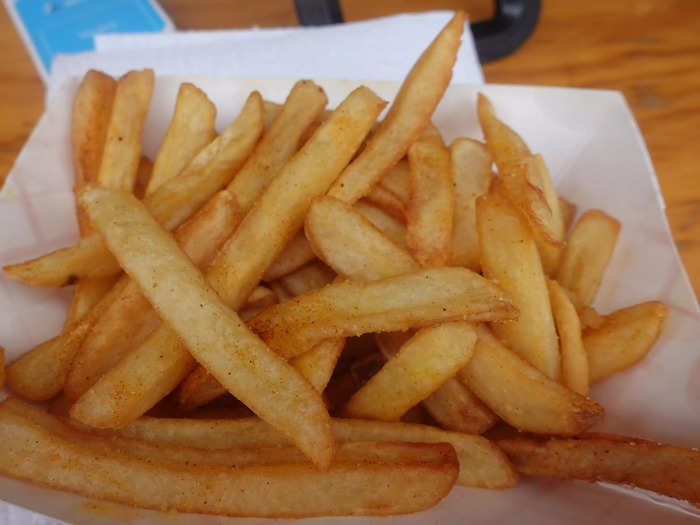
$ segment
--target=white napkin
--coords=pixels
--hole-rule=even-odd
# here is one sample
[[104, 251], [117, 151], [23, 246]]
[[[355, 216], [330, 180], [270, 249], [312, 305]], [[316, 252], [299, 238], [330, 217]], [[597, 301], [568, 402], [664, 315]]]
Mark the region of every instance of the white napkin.
[[[339, 79], [401, 81], [416, 59], [453, 15], [448, 11], [432, 11], [419, 14], [404, 14], [360, 22], [329, 26], [219, 31], [194, 31], [153, 34], [111, 34], [96, 36], [96, 51], [71, 55], [58, 55], [54, 61], [47, 88], [47, 101], [68, 78], [84, 74], [91, 67], [119, 76], [130, 69], [152, 67], [158, 75], [173, 75], [223, 77]], [[483, 77], [471, 33], [467, 23], [457, 62], [453, 70], [453, 82], [483, 84]]]

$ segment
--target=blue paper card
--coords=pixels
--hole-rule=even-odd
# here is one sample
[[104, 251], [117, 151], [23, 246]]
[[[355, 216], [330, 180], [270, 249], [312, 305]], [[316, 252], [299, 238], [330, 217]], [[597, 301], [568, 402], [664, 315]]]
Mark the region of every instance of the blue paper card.
[[6, 0], [6, 5], [43, 79], [47, 79], [53, 58], [58, 53], [73, 53], [94, 50], [93, 35], [106, 33], [157, 32], [172, 30], [173, 26], [171, 22], [156, 3], [148, 0]]

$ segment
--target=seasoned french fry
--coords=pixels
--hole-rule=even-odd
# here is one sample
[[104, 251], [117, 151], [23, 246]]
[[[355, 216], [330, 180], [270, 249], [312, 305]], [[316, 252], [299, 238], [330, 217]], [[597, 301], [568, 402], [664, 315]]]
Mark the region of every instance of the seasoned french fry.
[[[113, 367], [131, 350], [146, 339], [149, 334], [159, 326], [160, 318], [151, 305], [141, 292], [137, 283], [131, 280], [118, 297], [106, 309], [90, 329], [74, 359], [65, 382], [64, 393], [70, 400], [75, 401], [93, 385], [102, 375]], [[177, 229], [174, 235], [184, 252], [198, 266], [206, 265], [240, 221], [240, 214], [235, 201], [228, 191], [222, 190], [206, 205], [191, 218]]]
[[216, 108], [203, 91], [188, 82], [180, 85], [172, 119], [157, 154], [150, 179], [145, 194], [151, 194], [166, 181], [179, 174], [192, 159], [208, 144], [216, 137], [215, 128]]
[[584, 348], [581, 335], [581, 325], [575, 308], [561, 286], [555, 280], [548, 280], [549, 297], [560, 343], [561, 360], [562, 368], [561, 381], [564, 386], [584, 396], [588, 395], [589, 377], [588, 357]]
[[470, 359], [476, 339], [474, 328], [468, 323], [458, 321], [425, 328], [419, 331], [400, 348], [397, 354], [390, 359], [379, 372], [372, 377], [345, 405], [344, 412], [347, 416], [388, 421], [398, 420], [404, 413], [437, 390]]
[[484, 194], [488, 189], [493, 175], [491, 169], [492, 160], [488, 151], [482, 143], [471, 139], [458, 138], [450, 146], [451, 167], [454, 186], [454, 202], [455, 200], [451, 265], [463, 266], [475, 271], [480, 271], [479, 239], [476, 225], [475, 205], [476, 198]]
[[479, 338], [472, 357], [465, 367], [456, 376], [492, 410], [508, 424], [522, 431], [545, 434], [575, 435], [581, 433], [600, 420], [603, 415], [603, 409], [599, 404], [556, 383], [520, 358], [503, 345], [483, 325], [477, 328]]
[[390, 239], [393, 243], [402, 248], [407, 249], [407, 234], [405, 225], [379, 208], [360, 199], [353, 205], [353, 209], [359, 213]]
[[454, 193], [450, 155], [437, 130], [432, 126], [428, 126], [422, 137], [412, 144], [408, 151], [410, 171], [410, 197], [407, 207], [406, 219], [407, 225], [407, 243], [412, 254], [422, 266], [432, 267], [445, 265], [451, 260], [454, 213]]
[[147, 157], [142, 155], [139, 164], [137, 171], [136, 180], [134, 186], [133, 193], [137, 198], [142, 199], [145, 195], [146, 191], [153, 169], [153, 162]]
[[405, 155], [410, 145], [417, 139], [428, 124], [435, 109], [450, 81], [466, 18], [464, 12], [457, 12], [452, 19], [419, 58], [405, 79], [388, 113], [367, 143], [364, 149], [342, 173], [329, 191], [329, 195], [351, 204], [368, 193], [370, 188], [381, 179], [383, 175]]
[[516, 320], [493, 324], [493, 330], [509, 347], [550, 378], [557, 379], [560, 374], [560, 358], [556, 333], [544, 274], [537, 249], [531, 231], [519, 213], [504, 196], [498, 185], [493, 185], [488, 194], [478, 198], [476, 204], [476, 215], [481, 257], [481, 264], [484, 275], [498, 283], [511, 296], [520, 313]]
[[300, 295], [308, 291], [320, 288], [332, 282], [335, 277], [335, 272], [319, 261], [309, 264], [292, 273], [282, 277], [280, 280], [283, 285], [290, 294], [292, 296]]
[[342, 352], [345, 342], [345, 338], [336, 338], [323, 341], [316, 346], [310, 351], [290, 360], [290, 364], [301, 373], [318, 392], [323, 392], [331, 378], [337, 362]]
[[271, 307], [252, 320], [249, 324], [273, 350], [288, 358], [302, 354], [326, 338], [355, 336], [370, 332], [399, 331], [452, 320], [478, 321], [511, 319], [518, 315], [509, 298], [497, 287], [477, 274], [462, 268], [437, 268], [419, 271], [368, 283], [349, 281], [333, 284]]
[[246, 301], [244, 308], [264, 308], [278, 302], [275, 294], [271, 289], [264, 286], [257, 286], [250, 295]]
[[307, 215], [305, 227], [306, 234], [313, 251], [337, 272], [349, 279], [371, 281], [391, 276], [418, 270], [419, 266], [407, 252], [393, 243], [352, 207], [336, 199], [329, 197], [324, 197], [315, 201]]
[[301, 231], [290, 240], [278, 256], [268, 267], [263, 275], [263, 279], [268, 282], [276, 280], [297, 270], [314, 259], [315, 255], [304, 234]]
[[0, 435], [5, 445], [0, 453], [0, 469], [4, 474], [97, 498], [153, 509], [257, 517], [300, 517], [322, 515], [365, 514], [387, 514], [418, 511], [435, 504], [448, 493], [458, 475], [459, 466], [453, 448], [446, 444], [354, 444], [346, 450], [344, 458], [324, 473], [308, 463], [251, 466], [235, 468], [210, 464], [180, 465], [154, 459], [147, 460], [113, 451], [99, 451], [83, 443], [75, 443], [45, 429], [2, 407], [0, 411]]
[[498, 444], [511, 459], [521, 473], [531, 476], [573, 480], [602, 481], [630, 485], [691, 502], [700, 502], [700, 451], [694, 450], [629, 437], [603, 434], [586, 434], [573, 439], [516, 437], [497, 440]]
[[154, 80], [154, 75], [152, 69], [145, 69], [141, 71], [131, 71], [118, 80], [98, 173], [95, 181], [102, 186], [132, 191], [135, 181], [141, 153], [141, 138], [144, 122], [150, 103]]
[[[249, 96], [239, 117], [216, 139], [196, 156], [179, 176], [171, 179], [159, 187], [152, 195], [147, 197], [144, 202], [159, 223], [169, 230], [176, 228], [204, 204], [232, 178], [251, 152], [262, 130], [262, 99], [256, 91]], [[74, 284], [78, 278], [93, 277], [103, 277], [116, 274], [120, 271], [117, 261], [109, 252], [100, 236], [94, 233], [84, 238], [77, 244], [22, 263], [10, 265], [4, 268], [6, 276], [31, 284], [45, 286], [62, 286]]]
[[583, 338], [583, 343], [588, 359], [591, 382], [597, 382], [615, 373], [626, 369], [633, 365], [646, 356], [660, 335], [662, 326], [667, 315], [667, 309], [662, 302], [647, 302], [622, 309], [604, 317], [601, 326], [595, 329], [586, 331]]
[[557, 280], [565, 287], [575, 294], [583, 305], [589, 305], [594, 298], [606, 267], [614, 249], [620, 229], [620, 222], [599, 210], [588, 210], [579, 218], [570, 235], [561, 259]]
[[405, 206], [410, 198], [410, 169], [407, 159], [402, 159], [385, 173], [378, 184], [395, 195]]
[[523, 158], [528, 157], [531, 153], [525, 141], [512, 129], [497, 118], [493, 104], [485, 95], [479, 93], [477, 97], [477, 114], [485, 139], [486, 144], [498, 169], [499, 175], [507, 171], [511, 165], [520, 162]]
[[71, 303], [64, 324], [64, 330], [68, 330], [78, 322], [90, 309], [94, 307], [105, 294], [110, 290], [117, 280], [116, 276], [111, 277], [99, 278], [81, 280], [77, 283]]
[[405, 220], [406, 214], [406, 209], [404, 203], [393, 193], [381, 186], [377, 184], [368, 191], [364, 198], [371, 203], [398, 220]]
[[[396, 442], [450, 443], [454, 448], [460, 461], [459, 484], [487, 488], [509, 488], [517, 483], [517, 474], [500, 450], [484, 437], [445, 431], [434, 427], [415, 424], [333, 418], [332, 424], [335, 437], [339, 442], [377, 440]], [[144, 440], [205, 449], [218, 449], [283, 446], [290, 443], [287, 439], [264, 422], [256, 418], [249, 418], [233, 420], [216, 420], [160, 419], [145, 417], [134, 421], [118, 432], [122, 435]]]

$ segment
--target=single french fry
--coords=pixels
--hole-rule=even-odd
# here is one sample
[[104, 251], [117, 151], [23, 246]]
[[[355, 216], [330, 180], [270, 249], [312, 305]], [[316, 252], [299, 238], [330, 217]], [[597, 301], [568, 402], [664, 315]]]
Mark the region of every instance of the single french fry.
[[393, 193], [382, 186], [378, 184], [371, 188], [363, 198], [398, 220], [405, 220], [406, 214], [406, 208], [404, 203]]
[[64, 330], [68, 330], [73, 326], [92, 308], [96, 305], [99, 301], [112, 287], [116, 282], [118, 278], [114, 277], [97, 278], [81, 280], [77, 283], [71, 303], [64, 324]]
[[236, 468], [209, 464], [188, 465], [137, 457], [110, 450], [95, 450], [96, 444], [74, 443], [0, 406], [0, 436], [4, 443], [0, 458], [0, 470], [4, 474], [91, 497], [159, 510], [219, 514], [233, 516], [293, 518], [323, 515], [368, 514], [388, 514], [417, 511], [432, 506], [448, 493], [458, 475], [459, 465], [452, 446], [445, 444], [353, 444], [345, 449], [343, 459], [324, 472], [309, 463], [290, 463], [274, 465], [255, 465]]
[[214, 105], [207, 97], [205, 93], [191, 83], [182, 83], [179, 89], [173, 115], [154, 162], [153, 170], [145, 194], [151, 194], [166, 181], [179, 174], [192, 159], [208, 144], [216, 137], [215, 127], [216, 109]]
[[700, 501], [700, 452], [696, 449], [687, 449], [630, 437], [604, 434], [585, 434], [574, 439], [518, 437], [501, 439], [496, 442], [511, 459], [522, 474], [532, 476], [571, 480], [602, 481], [634, 486], [693, 503]]
[[557, 277], [558, 282], [577, 296], [582, 304], [587, 305], [593, 301], [603, 275], [614, 249], [620, 229], [620, 222], [599, 210], [588, 210], [579, 219], [570, 234], [562, 256]]
[[[332, 423], [334, 434], [338, 442], [377, 440], [396, 442], [450, 443], [454, 448], [460, 461], [459, 484], [494, 489], [513, 487], [517, 481], [517, 474], [502, 452], [488, 440], [480, 436], [445, 431], [431, 426], [403, 423], [333, 418]], [[287, 439], [264, 422], [256, 418], [248, 418], [233, 420], [210, 420], [168, 419], [144, 417], [134, 421], [118, 432], [122, 435], [148, 441], [215, 450], [219, 449], [284, 446], [290, 443]]]
[[329, 195], [349, 203], [353, 203], [367, 194], [371, 187], [381, 179], [383, 175], [405, 155], [410, 145], [417, 139], [428, 124], [435, 109], [450, 81], [466, 18], [464, 12], [457, 12], [452, 19], [419, 58], [405, 79], [389, 111], [362, 151], [342, 173], [329, 191]]
[[391, 242], [388, 238], [352, 207], [332, 197], [323, 197], [315, 201], [306, 217], [305, 232], [314, 253], [341, 275], [354, 280], [371, 281], [394, 275], [416, 271], [420, 268], [416, 261], [403, 249]]
[[[115, 366], [125, 355], [148, 337], [160, 324], [160, 318], [141, 291], [137, 283], [131, 280], [122, 292], [105, 310], [89, 331], [74, 359], [65, 382], [64, 393], [70, 400], [75, 401], [109, 370]], [[209, 262], [220, 246], [230, 235], [240, 220], [240, 214], [235, 201], [228, 191], [222, 190], [190, 219], [176, 230], [174, 236], [184, 252], [197, 266], [202, 266]]]
[[135, 181], [141, 153], [141, 141], [144, 122], [150, 103], [154, 81], [154, 74], [152, 69], [146, 69], [139, 71], [131, 71], [118, 80], [112, 110], [98, 172], [95, 182], [102, 186], [132, 191]]
[[378, 184], [395, 195], [401, 202], [405, 206], [408, 202], [410, 198], [410, 169], [407, 159], [403, 159], [398, 162], [385, 173]]
[[[178, 177], [173, 178], [163, 184], [150, 196], [143, 201], [159, 223], [169, 230], [174, 229], [187, 219], [229, 182], [252, 151], [262, 130], [262, 97], [254, 91], [248, 98], [238, 118], [216, 139], [199, 153]], [[100, 236], [94, 233], [84, 238], [77, 244], [22, 263], [7, 266], [3, 269], [8, 277], [30, 284], [45, 286], [63, 286], [74, 284], [79, 278], [92, 277], [104, 277], [118, 273], [120, 268], [116, 260], [109, 252]]]
[[426, 328], [419, 331], [401, 347], [396, 355], [390, 358], [383, 368], [368, 381], [345, 405], [344, 412], [347, 416], [388, 421], [398, 420], [404, 413], [437, 390], [446, 381], [468, 362], [472, 354], [476, 336], [474, 329], [469, 323], [457, 321]]
[[476, 198], [486, 193], [491, 182], [493, 174], [491, 170], [492, 158], [483, 143], [468, 138], [458, 138], [450, 146], [450, 152], [452, 175], [454, 186], [454, 200], [455, 200], [451, 264], [466, 267], [475, 271], [480, 271], [479, 239], [476, 225], [475, 205]]
[[290, 360], [290, 364], [319, 392], [323, 392], [330, 380], [338, 360], [342, 352], [345, 342], [345, 338], [336, 338], [323, 341], [311, 350], [297, 357]]
[[268, 267], [263, 275], [263, 279], [268, 282], [276, 280], [297, 270], [315, 259], [315, 255], [303, 232], [298, 232], [286, 245], [278, 256]]
[[625, 370], [645, 357], [657, 340], [668, 312], [664, 304], [660, 302], [654, 301], [639, 304], [619, 310], [603, 317], [602, 324], [598, 328], [586, 331], [583, 337], [583, 344], [588, 358], [590, 377], [590, 382], [597, 382], [615, 373]]
[[407, 207], [406, 219], [407, 225], [407, 244], [415, 259], [423, 266], [432, 267], [446, 265], [451, 259], [455, 200], [451, 167], [450, 154], [434, 126], [428, 126], [422, 137], [413, 143], [408, 150], [408, 157], [410, 169], [410, 197]]
[[577, 206], [572, 202], [562, 197], [559, 197], [559, 207], [561, 211], [562, 219], [564, 225], [564, 229], [565, 233], [569, 230], [572, 224], [577, 212]]
[[589, 385], [589, 373], [588, 358], [582, 342], [581, 331], [581, 326], [577, 312], [563, 288], [554, 280], [548, 280], [548, 286], [551, 306], [560, 342], [561, 361], [562, 367], [561, 381], [563, 385], [584, 396], [588, 395]]
[[549, 377], [556, 379], [560, 376], [560, 359], [557, 337], [548, 294], [547, 286], [538, 251], [530, 229], [520, 214], [502, 193], [497, 185], [493, 185], [489, 193], [477, 199], [476, 214], [483, 274], [498, 283], [511, 296], [521, 314], [516, 320], [492, 324], [492, 329], [505, 342], [507, 346]]
[[363, 200], [359, 200], [353, 205], [353, 209], [359, 213], [383, 233], [395, 244], [402, 248], [407, 249], [407, 234], [405, 224], [385, 212], [379, 208]]
[[[383, 102], [367, 88], [358, 88], [346, 99], [273, 181], [220, 252], [207, 273], [207, 277], [227, 272], [239, 282], [213, 281], [217, 291], [233, 309], [237, 310], [260, 280], [260, 275], [297, 229], [295, 222], [301, 224], [315, 193], [323, 193], [327, 187], [353, 154], [381, 110]], [[98, 427], [111, 427], [123, 425], [141, 415], [176, 387], [189, 372], [195, 362], [176, 334], [166, 327], [160, 328], [114, 370], [87, 392], [74, 408], [73, 416], [84, 423]], [[133, 387], [129, 391], [121, 388], [127, 382]], [[118, 397], [114, 395], [115, 388], [123, 393]], [[255, 251], [249, 250], [252, 245], [257, 246]], [[269, 213], [270, 208], [276, 210], [274, 214]], [[274, 222], [274, 217], [284, 218]]]
[[[80, 193], [79, 198], [95, 228], [103, 235], [108, 246], [160, 315], [184, 342], [195, 357], [230, 391], [255, 412], [291, 438], [308, 457], [321, 468], [329, 467], [333, 454], [333, 443], [329, 416], [319, 395], [291, 366], [272, 352], [246, 328], [234, 312], [227, 308], [169, 234], [159, 226], [140, 202], [127, 194], [93, 187]], [[71, 416], [76, 418], [73, 407]]]
[[511, 165], [519, 162], [524, 158], [531, 155], [529, 148], [523, 139], [512, 129], [497, 118], [493, 104], [485, 95], [479, 93], [477, 97], [477, 114], [485, 139], [486, 144], [500, 174], [507, 171]]
[[142, 155], [138, 166], [135, 184], [134, 183], [133, 193], [137, 198], [141, 199], [145, 196], [147, 187], [153, 170], [153, 162], [147, 157]]
[[[460, 432], [472, 434], [481, 434], [490, 428], [498, 421], [498, 417], [460, 382], [455, 378], [450, 378], [442, 384], [440, 388], [422, 401], [422, 405], [435, 420], [445, 429]], [[401, 346], [411, 338], [411, 331], [410, 332], [396, 333], [376, 334], [375, 339], [383, 355], [388, 359], [395, 355]]]
[[284, 357], [290, 358], [309, 350], [324, 339], [359, 335], [370, 332], [400, 331], [452, 320], [478, 321], [511, 319], [518, 315], [509, 298], [497, 287], [479, 275], [462, 268], [436, 268], [411, 273], [367, 283], [352, 281], [336, 283], [270, 307], [250, 322], [249, 326], [262, 337], [270, 347]]
[[246, 301], [244, 308], [264, 308], [278, 302], [275, 294], [271, 289], [264, 286], [257, 286], [250, 295]]
[[317, 261], [307, 265], [294, 272], [280, 278], [281, 282], [291, 296], [296, 296], [321, 287], [331, 283], [335, 277], [335, 273], [323, 263]]
[[603, 408], [598, 403], [568, 389], [553, 381], [523, 360], [503, 345], [482, 325], [477, 328], [479, 338], [472, 357], [465, 367], [457, 373], [457, 377], [492, 410], [507, 423], [521, 431], [544, 434], [577, 435], [601, 420], [603, 415]]

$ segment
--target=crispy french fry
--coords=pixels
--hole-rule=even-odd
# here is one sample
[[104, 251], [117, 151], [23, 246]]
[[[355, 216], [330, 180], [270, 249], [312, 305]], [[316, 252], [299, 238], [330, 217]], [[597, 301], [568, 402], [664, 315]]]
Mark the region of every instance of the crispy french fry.
[[64, 324], [64, 330], [68, 330], [78, 322], [112, 287], [116, 283], [117, 279], [114, 275], [113, 277], [98, 278], [81, 280], [77, 283], [71, 303]]
[[405, 204], [393, 193], [386, 189], [382, 186], [377, 184], [370, 189], [365, 196], [365, 199], [393, 217], [399, 220], [405, 220], [406, 214]]
[[570, 201], [562, 197], [559, 197], [559, 207], [561, 211], [562, 219], [564, 226], [564, 231], [567, 232], [572, 224], [577, 212], [577, 206]]
[[332, 282], [335, 277], [335, 273], [323, 263], [318, 261], [309, 264], [292, 273], [280, 278], [281, 282], [291, 296], [299, 295], [311, 290], [320, 288]]
[[476, 337], [474, 329], [469, 323], [457, 321], [426, 328], [419, 331], [400, 348], [397, 354], [390, 359], [379, 372], [372, 377], [345, 405], [344, 412], [348, 416], [389, 421], [397, 420], [411, 408], [429, 396], [468, 362], [472, 354]]
[[589, 373], [588, 358], [582, 342], [581, 331], [581, 325], [576, 310], [562, 287], [555, 280], [548, 280], [548, 286], [551, 306], [559, 338], [562, 368], [561, 381], [564, 386], [584, 396], [588, 395], [589, 385]]
[[[460, 462], [459, 484], [493, 489], [513, 487], [517, 481], [517, 474], [500, 450], [484, 437], [445, 431], [434, 427], [415, 424], [333, 418], [332, 424], [335, 437], [339, 442], [377, 440], [396, 442], [436, 442], [449, 443], [454, 447]], [[122, 435], [144, 440], [205, 449], [220, 449], [282, 446], [290, 443], [287, 439], [264, 422], [256, 418], [229, 420], [215, 420], [161, 419], [146, 417], [134, 421], [118, 432]]]
[[492, 410], [508, 424], [522, 431], [545, 434], [577, 435], [602, 419], [604, 409], [594, 401], [569, 390], [548, 378], [504, 346], [482, 325], [477, 328], [479, 338], [472, 357], [465, 367], [456, 376]]
[[353, 209], [359, 213], [383, 233], [395, 244], [406, 250], [407, 244], [406, 240], [407, 234], [405, 224], [388, 214], [379, 208], [363, 200], [359, 200], [353, 205]]
[[304, 234], [301, 231], [290, 240], [279, 255], [267, 268], [263, 276], [264, 281], [273, 281], [293, 272], [310, 262], [316, 257]]
[[417, 139], [428, 124], [435, 109], [450, 81], [466, 18], [464, 12], [457, 12], [452, 19], [419, 58], [405, 79], [388, 113], [368, 142], [364, 149], [342, 173], [329, 191], [329, 195], [351, 204], [368, 193], [370, 188], [381, 179], [383, 175], [405, 155], [410, 145]]
[[237, 468], [208, 464], [186, 465], [152, 459], [144, 459], [110, 450], [99, 451], [83, 443], [74, 443], [2, 407], [0, 411], [0, 436], [5, 444], [0, 455], [0, 469], [4, 474], [93, 497], [153, 509], [258, 517], [294, 517], [353, 514], [387, 514], [418, 511], [435, 504], [448, 493], [458, 474], [459, 466], [453, 448], [446, 444], [354, 444], [346, 450], [344, 458], [324, 472], [307, 463], [250, 466]]
[[290, 360], [290, 364], [301, 373], [318, 392], [323, 392], [331, 378], [337, 362], [342, 352], [345, 342], [345, 338], [337, 338], [323, 341], [308, 352]]
[[271, 307], [252, 320], [248, 325], [261, 336], [271, 348], [284, 357], [290, 358], [307, 351], [324, 339], [359, 335], [370, 332], [399, 331], [452, 320], [478, 321], [511, 319], [517, 315], [517, 311], [507, 296], [497, 287], [477, 274], [462, 268], [434, 268], [367, 283], [349, 281], [333, 284]]
[[575, 294], [583, 305], [588, 305], [593, 301], [606, 267], [614, 249], [620, 229], [620, 222], [599, 210], [588, 210], [579, 219], [571, 232], [565, 249], [562, 256], [557, 278], [561, 285], [565, 287]]
[[[481, 434], [490, 428], [498, 421], [498, 417], [460, 382], [455, 378], [450, 378], [442, 384], [439, 389], [423, 400], [422, 405], [435, 420], [445, 429], [472, 434]], [[376, 334], [375, 339], [383, 355], [388, 358], [396, 354], [401, 346], [411, 337], [411, 331], [410, 332], [396, 333]]]
[[95, 181], [102, 186], [132, 191], [135, 181], [141, 153], [141, 137], [145, 119], [150, 103], [154, 80], [154, 73], [150, 68], [139, 71], [131, 71], [118, 80], [98, 173]]
[[[358, 88], [346, 99], [273, 181], [220, 252], [207, 273], [209, 279], [217, 275], [223, 280], [212, 279], [216, 290], [234, 310], [238, 309], [258, 282], [263, 271], [297, 229], [296, 221], [300, 226], [315, 194], [322, 193], [350, 158], [383, 106], [383, 102], [367, 88]], [[175, 388], [190, 370], [193, 364], [192, 358], [175, 333], [162, 326], [111, 373], [85, 394], [85, 402], [76, 404], [72, 415], [84, 423], [99, 427], [111, 427], [124, 424], [142, 414]], [[121, 386], [127, 381], [134, 387], [124, 393]], [[122, 395], [115, 399], [114, 388], [118, 388]], [[226, 282], [227, 274], [238, 282]], [[251, 242], [258, 248], [251, 253]], [[165, 348], [167, 358], [161, 359]], [[153, 366], [145, 372], [144, 365]], [[275, 214], [269, 213], [271, 207]]]
[[271, 289], [264, 286], [257, 286], [250, 295], [246, 301], [244, 308], [264, 308], [278, 302], [275, 294]]
[[[176, 228], [204, 204], [232, 178], [251, 152], [262, 130], [262, 97], [254, 91], [249, 97], [239, 117], [216, 139], [196, 156], [179, 176], [171, 179], [159, 187], [152, 195], [147, 197], [144, 202], [159, 223], [169, 230]], [[116, 274], [120, 271], [117, 261], [109, 252], [100, 236], [93, 234], [82, 239], [77, 245], [57, 250], [41, 257], [22, 263], [7, 266], [3, 269], [8, 277], [31, 284], [43, 286], [62, 286], [74, 284], [78, 278], [91, 277], [103, 277]]]
[[418, 270], [420, 265], [403, 249], [393, 243], [352, 207], [332, 197], [324, 197], [315, 201], [307, 215], [305, 227], [306, 235], [315, 254], [332, 267], [335, 271], [349, 279], [371, 281], [391, 276]]
[[269, 128], [274, 121], [282, 110], [283, 105], [267, 100], [263, 100], [264, 108], [264, 126], [265, 130], [269, 129]]
[[454, 192], [451, 168], [450, 154], [434, 126], [429, 126], [421, 137], [409, 147], [408, 154], [410, 173], [410, 197], [407, 207], [406, 219], [407, 225], [407, 243], [412, 254], [421, 265], [429, 267], [446, 265], [451, 260], [454, 213]]
[[477, 97], [477, 114], [485, 139], [486, 144], [496, 165], [500, 174], [508, 170], [509, 166], [532, 154], [524, 140], [512, 129], [497, 118], [493, 104], [485, 95], [479, 93]]
[[216, 137], [215, 128], [216, 108], [203, 91], [190, 83], [184, 83], [180, 86], [172, 119], [157, 154], [150, 179], [145, 194], [151, 194], [166, 181], [179, 174], [192, 159], [208, 144]]
[[[90, 329], [74, 359], [65, 382], [64, 393], [70, 400], [75, 401], [91, 387], [103, 375], [112, 368], [131, 350], [146, 339], [160, 324], [160, 318], [134, 281], [130, 281], [123, 291], [106, 309]], [[240, 220], [240, 212], [233, 197], [226, 190], [222, 190], [189, 220], [179, 227], [174, 235], [184, 252], [197, 266], [202, 266], [209, 262], [220, 246], [232, 232]]]
[[405, 206], [410, 198], [410, 169], [407, 159], [402, 159], [385, 173], [378, 184], [395, 195]]
[[145, 195], [146, 191], [153, 169], [153, 162], [147, 157], [142, 155], [139, 164], [137, 171], [136, 180], [134, 186], [133, 193], [137, 198], [142, 199]]
[[483, 143], [468, 138], [458, 138], [450, 146], [450, 152], [452, 175], [454, 186], [454, 200], [455, 200], [451, 264], [466, 267], [475, 271], [480, 271], [479, 237], [476, 226], [475, 205], [476, 198], [484, 194], [488, 189], [493, 175], [491, 170], [492, 158]]
[[640, 304], [619, 310], [603, 317], [602, 325], [596, 329], [585, 331], [583, 339], [583, 344], [588, 358], [590, 377], [591, 382], [599, 381], [617, 372], [627, 369], [645, 357], [659, 337], [665, 319], [667, 315], [667, 309], [663, 303], [654, 301]]
[[517, 437], [498, 440], [498, 444], [511, 459], [521, 473], [531, 476], [573, 480], [604, 481], [638, 487], [676, 498], [696, 503], [700, 500], [700, 452], [696, 449], [686, 449], [630, 437], [602, 434], [586, 434], [574, 439]]
[[498, 283], [511, 296], [520, 313], [516, 320], [493, 324], [492, 329], [509, 347], [549, 377], [556, 379], [560, 376], [560, 358], [556, 333], [545, 278], [537, 248], [530, 229], [519, 213], [503, 194], [498, 185], [493, 185], [489, 193], [476, 200], [476, 215], [483, 274]]

